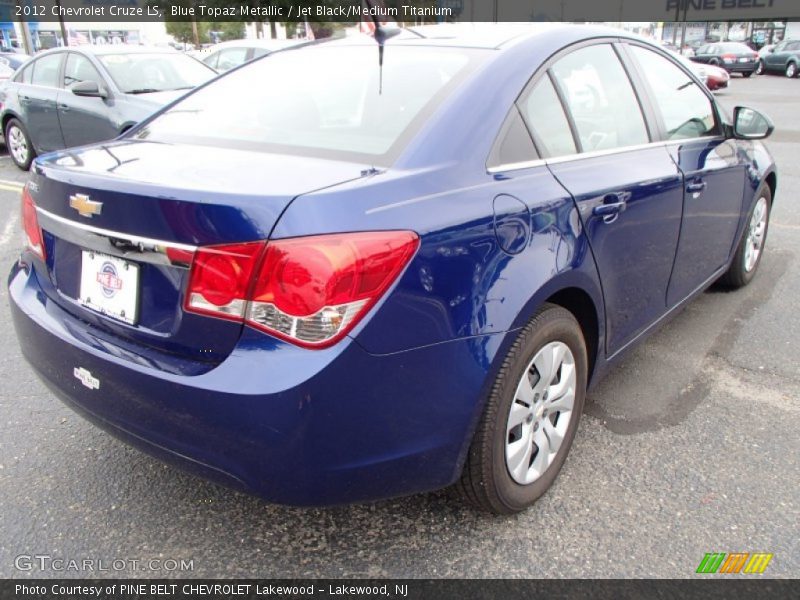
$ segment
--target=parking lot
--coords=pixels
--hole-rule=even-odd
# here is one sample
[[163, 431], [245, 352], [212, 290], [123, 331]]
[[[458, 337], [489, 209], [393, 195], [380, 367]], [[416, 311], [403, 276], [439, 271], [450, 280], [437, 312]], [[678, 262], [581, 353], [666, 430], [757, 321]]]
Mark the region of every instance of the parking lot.
[[[799, 574], [800, 470], [800, 256], [799, 81], [772, 76], [737, 78], [718, 96], [727, 107], [745, 103], [772, 116], [777, 129], [767, 144], [779, 164], [778, 189], [765, 256], [755, 281], [739, 292], [711, 289], [637, 350], [593, 391], [569, 459], [554, 487], [533, 509], [514, 517], [489, 517], [464, 506], [447, 491], [367, 505], [322, 509], [298, 509], [274, 506], [181, 473], [123, 445], [74, 414], [47, 391], [21, 357], [11, 323], [5, 286], [0, 289], [0, 429], [0, 577], [112, 576], [280, 577], [690, 577], [707, 552], [773, 552], [767, 575], [789, 577]], [[19, 185], [26, 179], [4, 152], [0, 162], [0, 266], [8, 270], [19, 249]], [[40, 555], [67, 560], [126, 561], [125, 569], [88, 573], [26, 566], [17, 557]], [[191, 561], [191, 571], [147, 569], [130, 561]]]

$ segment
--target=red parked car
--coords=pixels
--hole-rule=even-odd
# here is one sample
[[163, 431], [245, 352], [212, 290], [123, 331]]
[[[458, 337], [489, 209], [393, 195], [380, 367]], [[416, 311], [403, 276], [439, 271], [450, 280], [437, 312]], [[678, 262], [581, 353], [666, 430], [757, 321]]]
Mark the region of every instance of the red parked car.
[[714, 91], [721, 89], [727, 88], [730, 78], [730, 74], [725, 69], [709, 64], [707, 64], [702, 67], [706, 74], [707, 78], [705, 83], [709, 90]]

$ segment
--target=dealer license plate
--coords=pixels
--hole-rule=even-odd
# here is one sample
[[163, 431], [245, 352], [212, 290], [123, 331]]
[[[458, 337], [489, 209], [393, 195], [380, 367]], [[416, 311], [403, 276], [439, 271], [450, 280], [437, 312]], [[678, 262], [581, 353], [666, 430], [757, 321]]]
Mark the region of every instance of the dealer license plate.
[[134, 263], [109, 255], [83, 250], [82, 255], [81, 276], [79, 298], [80, 304], [102, 314], [129, 324], [135, 324], [138, 317], [138, 298], [139, 266]]

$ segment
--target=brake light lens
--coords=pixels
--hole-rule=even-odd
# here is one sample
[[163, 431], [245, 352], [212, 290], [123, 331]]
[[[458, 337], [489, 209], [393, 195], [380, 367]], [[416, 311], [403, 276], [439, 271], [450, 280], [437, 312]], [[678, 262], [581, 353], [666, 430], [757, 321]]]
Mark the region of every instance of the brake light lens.
[[237, 245], [201, 248], [195, 253], [185, 307], [189, 311], [244, 321], [251, 326], [298, 345], [311, 348], [328, 347], [343, 338], [382, 296], [406, 266], [419, 246], [418, 235], [409, 231], [383, 231], [325, 235]]
[[735, 61], [736, 57], [735, 55], [731, 54], [724, 54], [723, 53], [722, 58], [725, 63], [729, 63]]
[[245, 312], [247, 292], [250, 285], [255, 265], [264, 248], [264, 242], [249, 243], [199, 248], [194, 254], [189, 284], [185, 301], [185, 309], [189, 311], [234, 320], [241, 320]]
[[26, 184], [23, 190], [21, 202], [21, 208], [26, 247], [40, 258], [45, 261], [45, 251], [43, 237], [41, 229], [38, 223], [38, 219], [35, 204]]

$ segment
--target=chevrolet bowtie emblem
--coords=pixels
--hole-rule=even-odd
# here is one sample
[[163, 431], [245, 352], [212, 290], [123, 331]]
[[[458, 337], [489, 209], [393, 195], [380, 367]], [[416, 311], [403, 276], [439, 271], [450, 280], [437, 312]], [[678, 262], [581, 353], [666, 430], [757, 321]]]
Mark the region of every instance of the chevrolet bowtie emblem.
[[91, 200], [89, 196], [84, 194], [75, 194], [69, 197], [69, 201], [70, 207], [78, 211], [79, 214], [84, 217], [90, 218], [94, 215], [99, 215], [101, 212], [103, 203]]

